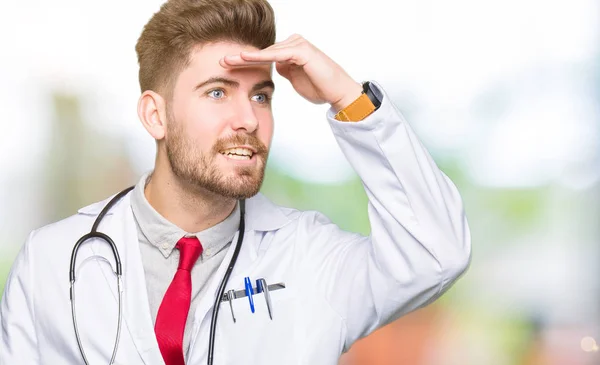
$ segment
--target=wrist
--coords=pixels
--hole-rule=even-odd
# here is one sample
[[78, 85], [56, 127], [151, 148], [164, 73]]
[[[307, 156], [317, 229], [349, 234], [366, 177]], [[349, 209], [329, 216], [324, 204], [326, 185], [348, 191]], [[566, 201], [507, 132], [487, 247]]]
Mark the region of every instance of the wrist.
[[348, 88], [348, 92], [344, 96], [344, 97], [337, 101], [331, 104], [333, 111], [337, 113], [345, 108], [351, 104], [360, 97], [363, 91], [362, 85], [359, 83], [355, 83], [352, 87]]

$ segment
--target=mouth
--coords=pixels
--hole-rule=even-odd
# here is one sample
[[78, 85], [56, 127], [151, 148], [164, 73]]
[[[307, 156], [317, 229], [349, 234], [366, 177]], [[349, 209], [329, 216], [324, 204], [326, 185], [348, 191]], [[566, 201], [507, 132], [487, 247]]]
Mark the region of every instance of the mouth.
[[256, 153], [255, 149], [249, 146], [235, 146], [237, 147], [232, 147], [224, 150], [219, 153], [230, 159], [239, 160], [251, 160]]

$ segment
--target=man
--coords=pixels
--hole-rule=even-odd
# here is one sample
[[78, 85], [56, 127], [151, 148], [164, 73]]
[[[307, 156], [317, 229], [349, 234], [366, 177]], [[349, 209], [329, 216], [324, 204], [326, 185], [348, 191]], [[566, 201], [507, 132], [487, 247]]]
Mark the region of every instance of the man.
[[[333, 364], [355, 341], [400, 316], [432, 302], [447, 290], [467, 267], [470, 259], [470, 235], [459, 194], [453, 183], [441, 172], [383, 90], [373, 81], [361, 85], [319, 49], [297, 34], [275, 44], [274, 12], [265, 0], [172, 0], [164, 4], [144, 28], [136, 48], [140, 66], [141, 95], [138, 106], [139, 119], [158, 145], [154, 170], [141, 178], [133, 191], [116, 200], [97, 229], [111, 237], [120, 253], [123, 271], [123, 319], [115, 364], [201, 364], [212, 361], [218, 364]], [[81, 364], [84, 353], [90, 364], [110, 363], [117, 332], [118, 288], [106, 260], [115, 267], [111, 246], [95, 238], [80, 246], [73, 275], [77, 278], [75, 309], [79, 340], [75, 333], [66, 273], [74, 243], [88, 231], [109, 200], [83, 208], [76, 215], [32, 232], [14, 263], [1, 305], [0, 364]], [[259, 193], [273, 131], [271, 104], [273, 62], [278, 73], [290, 81], [296, 91], [310, 102], [332, 105], [326, 116], [341, 148], [363, 182], [369, 198], [369, 216], [372, 232], [368, 237], [342, 231], [321, 214], [276, 206]], [[237, 260], [227, 281], [219, 307], [213, 305], [228, 266], [234, 256]], [[216, 308], [219, 314], [216, 324], [211, 320]], [[242, 245], [236, 253], [236, 241], [242, 236]]]

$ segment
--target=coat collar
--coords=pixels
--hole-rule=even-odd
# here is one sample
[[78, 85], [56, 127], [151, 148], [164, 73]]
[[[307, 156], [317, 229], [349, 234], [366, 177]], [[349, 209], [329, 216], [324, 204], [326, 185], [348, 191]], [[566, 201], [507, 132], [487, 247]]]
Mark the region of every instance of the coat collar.
[[[291, 212], [286, 212], [284, 208], [275, 204], [260, 192], [258, 194], [246, 200], [246, 212], [245, 217], [246, 223], [246, 227], [245, 231], [255, 230], [256, 231], [269, 231], [278, 230], [292, 221], [291, 215], [295, 213]], [[104, 207], [116, 194], [108, 198], [79, 209], [78, 213], [86, 215], [90, 215], [94, 216], [99, 214]], [[112, 208], [106, 215], [112, 215], [116, 209]], [[129, 198], [120, 200], [129, 202]], [[119, 206], [121, 201], [114, 206]]]

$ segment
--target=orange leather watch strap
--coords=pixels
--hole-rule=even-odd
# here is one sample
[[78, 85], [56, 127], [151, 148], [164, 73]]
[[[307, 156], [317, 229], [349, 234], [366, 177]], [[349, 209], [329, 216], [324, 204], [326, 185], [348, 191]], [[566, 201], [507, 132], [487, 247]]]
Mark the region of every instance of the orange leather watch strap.
[[361, 121], [376, 110], [376, 108], [371, 101], [367, 95], [364, 93], [352, 103], [348, 106], [340, 111], [335, 115], [335, 119], [340, 121], [353, 122]]

